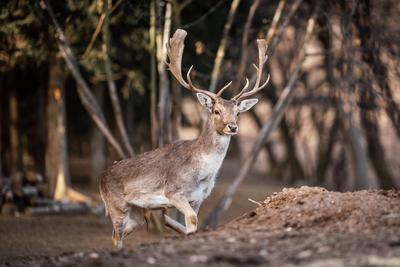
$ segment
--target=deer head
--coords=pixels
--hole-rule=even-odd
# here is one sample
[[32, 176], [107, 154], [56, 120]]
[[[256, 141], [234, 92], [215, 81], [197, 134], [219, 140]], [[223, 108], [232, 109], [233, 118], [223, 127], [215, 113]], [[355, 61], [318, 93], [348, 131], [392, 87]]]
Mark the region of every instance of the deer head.
[[269, 75], [266, 81], [260, 86], [263, 67], [267, 59], [266, 52], [267, 48], [265, 40], [261, 39], [257, 40], [259, 59], [258, 66], [253, 65], [257, 72], [256, 80], [254, 86], [251, 90], [247, 90], [249, 86], [249, 81], [246, 77], [246, 81], [245, 85], [240, 92], [229, 100], [222, 98], [222, 93], [231, 85], [232, 81], [227, 84], [216, 93], [211, 92], [194, 86], [191, 80], [190, 74], [194, 66], [191, 66], [186, 76], [187, 78], [187, 82], [182, 76], [181, 65], [184, 46], [184, 40], [187, 34], [184, 30], [178, 29], [174, 34], [167, 46], [167, 51], [170, 62], [167, 64], [171, 72], [183, 87], [191, 91], [196, 93], [198, 100], [202, 106], [206, 108], [210, 114], [210, 119], [213, 124], [216, 131], [222, 135], [234, 135], [238, 133], [237, 120], [241, 112], [245, 112], [251, 108], [258, 102], [257, 98], [246, 99], [261, 90], [268, 84], [270, 76]]

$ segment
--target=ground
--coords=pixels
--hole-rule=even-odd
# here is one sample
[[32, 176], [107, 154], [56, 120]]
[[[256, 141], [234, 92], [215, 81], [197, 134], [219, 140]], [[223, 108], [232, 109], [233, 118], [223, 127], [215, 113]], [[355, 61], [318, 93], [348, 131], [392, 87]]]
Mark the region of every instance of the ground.
[[[4, 261], [1, 266], [131, 266], [204, 266], [351, 266], [400, 266], [400, 191], [369, 190], [350, 193], [331, 192], [318, 187], [302, 187], [293, 189], [285, 189], [267, 198], [260, 207], [214, 230], [202, 231], [189, 236], [171, 236], [156, 241], [139, 244], [130, 243], [123, 249], [119, 251], [107, 248], [99, 249], [81, 250], [79, 245], [67, 253], [54, 256], [40, 256], [18, 257]], [[102, 228], [94, 218], [92, 233], [82, 238], [82, 244], [90, 241], [90, 235], [94, 235]]]

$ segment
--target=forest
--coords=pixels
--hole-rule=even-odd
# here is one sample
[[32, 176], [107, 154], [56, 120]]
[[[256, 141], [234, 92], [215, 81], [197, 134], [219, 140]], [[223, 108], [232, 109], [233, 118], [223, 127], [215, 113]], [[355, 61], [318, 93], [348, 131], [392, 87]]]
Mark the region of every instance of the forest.
[[[88, 1], [10, 0], [0, 2], [0, 266], [93, 266], [129, 266], [134, 262], [139, 266], [400, 266], [400, 141], [400, 3], [395, 0], [229, 0], [207, 1], [181, 0], [94, 0]], [[107, 167], [178, 140], [192, 140], [202, 134], [208, 112], [198, 102], [193, 88], [201, 88], [215, 95], [224, 85], [224, 99], [235, 99], [245, 85], [261, 89], [252, 96], [260, 101], [237, 119], [238, 134], [233, 137], [211, 194], [200, 208], [198, 233], [183, 236], [164, 226], [163, 211], [152, 211], [151, 222], [127, 238], [123, 250], [112, 249], [110, 219], [104, 216], [105, 209], [99, 193], [99, 180]], [[185, 31], [183, 55], [174, 61], [173, 41], [179, 29]], [[183, 223], [182, 214], [172, 209], [168, 215]], [[177, 70], [190, 83], [179, 81]]]

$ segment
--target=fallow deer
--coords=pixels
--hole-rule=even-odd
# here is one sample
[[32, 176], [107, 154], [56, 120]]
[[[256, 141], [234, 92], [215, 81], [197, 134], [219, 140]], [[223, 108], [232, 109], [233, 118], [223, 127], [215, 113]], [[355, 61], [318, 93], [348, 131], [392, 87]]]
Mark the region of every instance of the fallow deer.
[[187, 73], [187, 81], [182, 77], [181, 66], [186, 31], [178, 29], [174, 34], [167, 46], [167, 50], [169, 61], [168, 66], [172, 74], [184, 88], [196, 93], [199, 102], [208, 112], [208, 118], [198, 138], [194, 140], [179, 140], [161, 147], [115, 163], [104, 172], [100, 180], [100, 193], [112, 222], [113, 228], [112, 238], [114, 246], [122, 247], [122, 240], [135, 228], [145, 223], [145, 215], [149, 210], [175, 208], [185, 216], [185, 227], [164, 214], [166, 224], [186, 234], [192, 233], [197, 230], [197, 214], [202, 203], [209, 195], [214, 187], [216, 176], [225, 156], [232, 136], [238, 133], [237, 121], [239, 113], [247, 111], [257, 103], [258, 99], [245, 99], [259, 91], [267, 85], [269, 78], [260, 86], [263, 67], [267, 59], [266, 52], [266, 45], [264, 40], [257, 40], [259, 56], [258, 66], [254, 65], [257, 72], [254, 88], [248, 91], [249, 79], [239, 93], [228, 101], [220, 96], [229, 86], [231, 82], [215, 93], [195, 87], [192, 82], [190, 76], [193, 65]]

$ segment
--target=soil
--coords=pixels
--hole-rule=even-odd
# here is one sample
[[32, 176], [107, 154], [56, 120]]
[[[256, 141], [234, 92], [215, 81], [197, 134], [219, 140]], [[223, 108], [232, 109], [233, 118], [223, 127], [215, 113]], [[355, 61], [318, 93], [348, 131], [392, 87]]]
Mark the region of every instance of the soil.
[[[256, 209], [214, 230], [201, 231], [189, 236], [170, 236], [153, 242], [147, 237], [147, 243], [137, 244], [130, 242], [121, 250], [106, 248], [83, 250], [79, 244], [70, 252], [54, 256], [30, 256], [10, 258], [2, 262], [0, 266], [400, 266], [400, 191], [371, 190], [348, 193], [331, 192], [318, 187], [302, 187], [295, 189], [285, 189], [269, 197]], [[93, 217], [92, 234], [83, 234], [81, 243], [90, 242], [91, 236], [102, 235], [103, 226]]]

